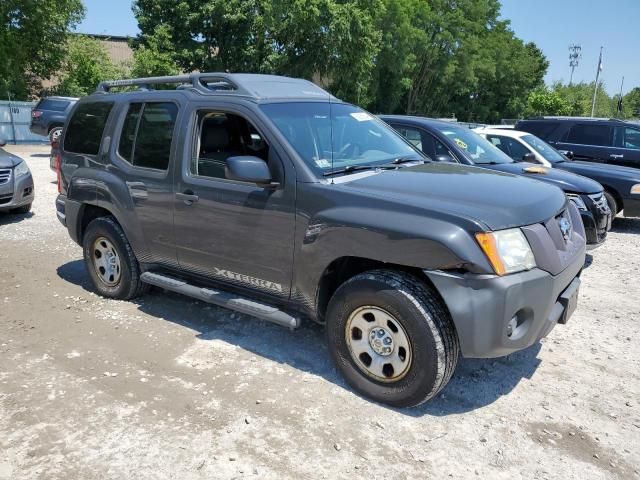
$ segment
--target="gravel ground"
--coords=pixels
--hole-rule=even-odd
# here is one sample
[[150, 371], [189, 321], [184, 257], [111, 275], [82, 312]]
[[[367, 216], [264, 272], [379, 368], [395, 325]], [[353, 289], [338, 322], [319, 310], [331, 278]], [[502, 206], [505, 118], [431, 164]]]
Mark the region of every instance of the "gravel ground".
[[93, 293], [77, 247], [54, 216], [55, 180], [44, 148], [11, 148], [27, 159], [36, 179], [36, 201], [31, 215], [0, 217], [0, 479], [191, 479], [218, 478], [303, 479], [330, 478], [402, 479], [406, 478], [579, 479], [640, 478], [640, 299], [640, 220], [617, 219], [607, 243], [589, 257], [578, 309], [567, 326], [558, 326], [545, 341], [523, 352], [495, 360], [462, 360], [450, 384], [437, 399], [414, 410], [390, 409], [357, 396], [343, 382], [329, 362], [322, 329], [310, 324], [295, 332], [159, 290], [133, 302], [105, 300]]

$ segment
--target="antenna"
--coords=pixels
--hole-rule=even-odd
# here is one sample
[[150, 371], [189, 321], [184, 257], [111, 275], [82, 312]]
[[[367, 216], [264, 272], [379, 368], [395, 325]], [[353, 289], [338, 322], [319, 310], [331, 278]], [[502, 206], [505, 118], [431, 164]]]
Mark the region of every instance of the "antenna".
[[569, 63], [571, 70], [569, 85], [569, 87], [572, 83], [573, 74], [575, 69], [579, 65], [579, 61], [582, 57], [582, 49], [581, 45], [571, 44], [569, 47], [570, 54], [569, 55], [570, 62]]

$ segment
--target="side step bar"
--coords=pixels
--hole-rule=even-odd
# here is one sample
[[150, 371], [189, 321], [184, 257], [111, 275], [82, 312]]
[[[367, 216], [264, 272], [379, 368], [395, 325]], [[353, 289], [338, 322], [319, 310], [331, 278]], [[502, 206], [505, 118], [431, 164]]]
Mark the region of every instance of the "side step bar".
[[233, 294], [223, 291], [197, 287], [186, 282], [163, 275], [151, 272], [145, 272], [140, 276], [143, 282], [175, 292], [209, 303], [262, 319], [292, 329], [299, 327], [300, 320], [272, 306], [264, 304]]

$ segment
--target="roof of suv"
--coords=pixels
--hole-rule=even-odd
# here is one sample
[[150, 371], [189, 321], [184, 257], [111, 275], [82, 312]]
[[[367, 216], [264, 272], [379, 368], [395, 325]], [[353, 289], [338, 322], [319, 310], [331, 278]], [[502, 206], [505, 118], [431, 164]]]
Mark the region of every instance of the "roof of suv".
[[78, 98], [76, 97], [55, 96], [54, 96], [49, 96], [41, 98], [41, 102], [43, 100], [60, 100], [73, 102], [78, 100]]
[[[326, 91], [315, 84], [307, 80], [274, 75], [230, 73], [194, 73], [187, 75], [118, 80], [102, 82], [94, 94], [109, 94], [113, 88], [130, 87], [138, 87], [138, 91], [153, 91], [153, 85], [178, 85], [175, 89], [200, 95], [225, 96], [237, 96], [259, 102], [267, 100], [282, 99], [340, 101]], [[137, 93], [133, 92], [123, 92], [122, 95], [129, 95]]]
[[616, 123], [625, 124], [630, 123], [624, 120], [613, 118], [591, 117], [569, 116], [537, 116], [527, 118], [520, 121], [542, 121], [546, 120], [559, 121], [571, 121], [573, 122], [577, 121], [584, 122], [609, 122]]

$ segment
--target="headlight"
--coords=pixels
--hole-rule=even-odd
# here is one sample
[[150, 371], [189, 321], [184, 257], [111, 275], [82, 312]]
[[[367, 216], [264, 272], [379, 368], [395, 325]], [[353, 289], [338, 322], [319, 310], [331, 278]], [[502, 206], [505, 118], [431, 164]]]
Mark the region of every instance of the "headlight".
[[636, 194], [640, 195], [640, 184], [636, 184], [632, 186], [631, 189], [630, 193], [632, 194]]
[[575, 194], [566, 194], [567, 198], [575, 204], [579, 210], [586, 211], [587, 207], [583, 200], [579, 195]]
[[16, 178], [18, 178], [22, 176], [26, 175], [31, 172], [30, 171], [25, 161], [21, 161], [14, 169], [14, 174]]
[[476, 239], [498, 275], [503, 275], [531, 269], [536, 266], [534, 255], [522, 231], [518, 228], [493, 232], [484, 232], [476, 234]]

